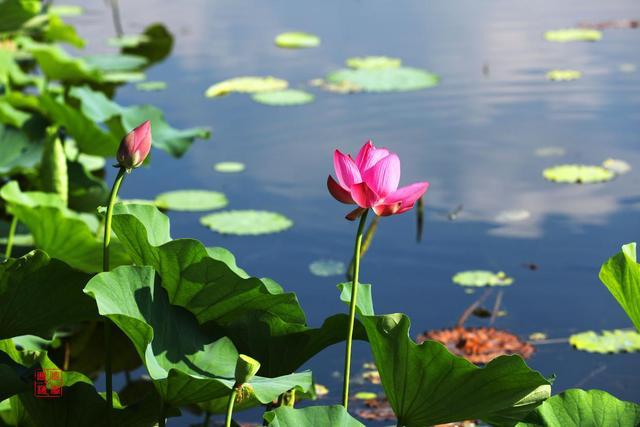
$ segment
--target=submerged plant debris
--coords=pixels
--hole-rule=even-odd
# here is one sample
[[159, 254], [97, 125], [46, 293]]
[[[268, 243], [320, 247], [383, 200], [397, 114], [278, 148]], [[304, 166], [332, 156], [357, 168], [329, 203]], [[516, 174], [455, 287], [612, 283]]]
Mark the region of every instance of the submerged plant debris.
[[328, 259], [321, 259], [312, 262], [309, 266], [309, 269], [311, 273], [317, 276], [325, 277], [336, 276], [345, 274], [347, 269], [345, 263], [341, 261]]
[[522, 340], [517, 336], [509, 332], [491, 327], [456, 327], [429, 331], [418, 336], [416, 342], [419, 344], [427, 340], [438, 341], [447, 347], [452, 353], [465, 358], [474, 364], [486, 364], [498, 356], [516, 354], [526, 359], [530, 357], [535, 350], [533, 345]]
[[607, 169], [621, 175], [627, 173], [632, 169], [630, 164], [624, 160], [618, 159], [610, 158], [603, 161], [602, 166]]

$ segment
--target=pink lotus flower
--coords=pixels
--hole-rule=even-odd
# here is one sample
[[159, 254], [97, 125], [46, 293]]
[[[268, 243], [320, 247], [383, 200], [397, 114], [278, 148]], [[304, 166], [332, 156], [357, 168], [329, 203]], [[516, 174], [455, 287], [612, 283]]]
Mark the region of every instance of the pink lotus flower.
[[118, 166], [125, 168], [129, 171], [142, 165], [150, 150], [152, 139], [150, 126], [150, 122], [147, 120], [127, 134], [122, 140], [117, 153]]
[[413, 208], [414, 204], [427, 190], [429, 182], [418, 182], [398, 189], [401, 168], [399, 157], [385, 148], [375, 148], [371, 141], [367, 141], [360, 150], [355, 161], [349, 156], [336, 149], [334, 155], [334, 165], [337, 181], [330, 175], [327, 182], [328, 190], [335, 199], [346, 204], [356, 204], [360, 207], [347, 214], [347, 219], [353, 220], [360, 216], [366, 209], [372, 208], [378, 216], [388, 216], [405, 212]]

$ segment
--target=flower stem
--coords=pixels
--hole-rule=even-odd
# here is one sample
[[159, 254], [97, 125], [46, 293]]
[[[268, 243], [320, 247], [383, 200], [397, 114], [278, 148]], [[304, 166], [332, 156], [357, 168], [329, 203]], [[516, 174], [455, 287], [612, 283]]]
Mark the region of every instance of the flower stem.
[[6, 247], [5, 252], [5, 257], [6, 259], [10, 258], [12, 250], [13, 244], [13, 242], [18, 221], [17, 216], [14, 215], [11, 222], [9, 232], [7, 239]]
[[234, 405], [238, 391], [239, 386], [238, 385], [234, 385], [234, 386], [229, 397], [227, 408], [226, 418], [225, 423], [225, 427], [230, 427], [231, 425], [233, 410]]
[[[109, 247], [111, 236], [111, 229], [113, 209], [115, 202], [117, 198], [117, 194], [124, 178], [126, 172], [126, 168], [120, 168], [112, 188], [109, 198], [105, 220], [103, 246], [103, 271], [110, 271], [109, 254]], [[106, 400], [107, 410], [107, 425], [111, 427], [111, 414], [113, 407], [112, 367], [111, 330], [111, 323], [109, 319], [105, 317], [104, 322], [105, 361]]]
[[366, 210], [361, 216], [355, 240], [354, 255], [354, 271], [352, 283], [352, 289], [350, 305], [349, 322], [348, 336], [346, 342], [346, 350], [344, 366], [343, 393], [343, 405], [347, 410], [348, 406], [351, 358], [352, 342], [355, 318], [357, 293], [359, 285], [359, 272], [361, 252], [362, 237], [364, 227], [369, 210]]

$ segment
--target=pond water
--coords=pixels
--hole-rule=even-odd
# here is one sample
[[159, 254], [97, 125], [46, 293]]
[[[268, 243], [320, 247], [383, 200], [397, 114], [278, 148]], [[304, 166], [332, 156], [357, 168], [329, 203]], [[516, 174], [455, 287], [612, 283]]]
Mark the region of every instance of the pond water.
[[[349, 208], [330, 197], [325, 186], [335, 147], [354, 154], [367, 138], [398, 153], [402, 161], [401, 185], [418, 180], [429, 180], [423, 241], [416, 242], [416, 211], [381, 220], [372, 245], [362, 263], [361, 282], [373, 284], [374, 303], [378, 313], [405, 312], [411, 317], [413, 336], [427, 329], [451, 326], [480, 293], [469, 295], [450, 281], [455, 272], [472, 269], [503, 270], [516, 279], [504, 292], [502, 307], [508, 313], [495, 324], [525, 338], [533, 332], [544, 332], [550, 338], [564, 338], [575, 332], [630, 327], [630, 321], [598, 279], [599, 266], [623, 244], [640, 238], [640, 149], [640, 29], [609, 29], [598, 43], [550, 43], [542, 38], [545, 30], [575, 26], [579, 22], [639, 18], [640, 6], [637, 0], [615, 1], [403, 1], [333, 1], [321, 2], [201, 0], [175, 2], [143, 0], [120, 3], [125, 31], [133, 35], [152, 22], [165, 22], [176, 38], [171, 57], [147, 71], [149, 80], [167, 81], [167, 91], [139, 92], [133, 84], [118, 90], [116, 100], [123, 105], [148, 102], [162, 108], [174, 127], [211, 126], [212, 140], [196, 142], [185, 156], [178, 160], [154, 150], [151, 167], [137, 171], [124, 188], [123, 198], [151, 198], [163, 191], [187, 188], [218, 190], [227, 194], [232, 209], [266, 209], [284, 213], [296, 223], [292, 229], [272, 236], [232, 237], [216, 234], [199, 224], [200, 213], [170, 213], [173, 237], [196, 237], [209, 246], [225, 246], [237, 255], [238, 263], [253, 275], [273, 277], [287, 290], [296, 292], [312, 326], [345, 308], [338, 300], [335, 285], [344, 278], [312, 276], [307, 265], [318, 259], [350, 260], [356, 225], [343, 219]], [[565, 343], [540, 346], [528, 363], [546, 375], [557, 374], [554, 393], [573, 386], [604, 389], [624, 400], [640, 401], [639, 354], [601, 355], [579, 352]], [[346, 57], [374, 54], [400, 57], [406, 65], [427, 69], [443, 77], [439, 87], [404, 93], [337, 95], [307, 87], [307, 82], [342, 67]], [[244, 94], [209, 100], [202, 95], [210, 84], [240, 75], [274, 75], [288, 80], [293, 88], [306, 88], [316, 95], [315, 103], [294, 107], [272, 107], [256, 103]], [[598, 164], [610, 157], [626, 160], [634, 169], [608, 183], [589, 185], [554, 184], [543, 179], [542, 169], [560, 163]], [[90, 41], [89, 52], [108, 52], [105, 37], [114, 34], [109, 11], [101, 2], [80, 2], [88, 12], [71, 20]], [[338, 403], [344, 346], [339, 344], [323, 352], [306, 365], [331, 392], [324, 402]], [[288, 30], [304, 30], [321, 36], [321, 47], [303, 50], [282, 50], [273, 45], [274, 36]], [[581, 70], [584, 77], [572, 82], [547, 82], [545, 72], [556, 68]], [[518, 223], [500, 224], [494, 219], [502, 210], [527, 209], [531, 217]], [[219, 174], [211, 167], [219, 161], [242, 161], [248, 168], [241, 174]], [[355, 343], [354, 370], [372, 358], [365, 344]], [[556, 157], [536, 156], [536, 149], [559, 146], [566, 153]], [[168, 424], [187, 425], [201, 418], [187, 415]], [[464, 206], [454, 221], [446, 215], [460, 205]], [[487, 321], [471, 318], [467, 324], [486, 325]], [[524, 266], [525, 262], [540, 266], [535, 272]], [[250, 422], [252, 412], [237, 417]]]

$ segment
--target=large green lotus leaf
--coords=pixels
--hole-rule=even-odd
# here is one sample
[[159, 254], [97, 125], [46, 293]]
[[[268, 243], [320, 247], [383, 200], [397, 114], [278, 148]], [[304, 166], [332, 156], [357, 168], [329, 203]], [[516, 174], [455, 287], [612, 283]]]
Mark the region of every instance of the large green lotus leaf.
[[293, 223], [290, 219], [283, 215], [275, 212], [251, 210], [231, 210], [210, 214], [200, 218], [200, 223], [222, 234], [247, 235], [257, 235], [275, 233], [283, 231], [291, 227]]
[[573, 164], [564, 164], [544, 169], [543, 174], [544, 178], [550, 181], [564, 183], [596, 183], [608, 181], [615, 177], [615, 173], [601, 166]]
[[274, 41], [278, 47], [295, 49], [298, 48], [307, 48], [316, 47], [320, 45], [320, 38], [316, 35], [304, 32], [287, 32], [279, 34]]
[[600, 270], [599, 277], [602, 282], [609, 290], [630, 318], [638, 331], [640, 332], [640, 264], [638, 264], [636, 254], [636, 243], [634, 242], [622, 246], [622, 250], [603, 264]]
[[49, 14], [61, 16], [79, 16], [84, 14], [84, 9], [80, 6], [64, 4], [59, 5], [52, 5], [46, 10]]
[[285, 90], [288, 86], [288, 82], [284, 80], [270, 76], [263, 77], [261, 76], [246, 76], [228, 79], [210, 86], [205, 92], [205, 96], [210, 97], [218, 97], [226, 95], [232, 92], [245, 93], [258, 93], [263, 92]]
[[0, 124], [0, 175], [8, 175], [16, 173], [26, 173], [34, 170], [39, 163], [42, 155], [42, 144], [35, 143], [30, 141], [26, 133], [20, 130]]
[[0, 83], [4, 82], [8, 78], [11, 83], [20, 86], [29, 84], [38, 81], [39, 77], [25, 73], [16, 62], [14, 53], [8, 50], [0, 49]]
[[224, 194], [219, 192], [204, 190], [195, 190], [179, 190], [162, 193], [155, 197], [155, 203], [159, 208], [180, 211], [204, 211], [220, 209], [228, 205], [228, 200]]
[[401, 59], [397, 58], [390, 57], [384, 56], [366, 56], [364, 57], [352, 57], [347, 59], [345, 63], [346, 63], [347, 67], [355, 69], [366, 68], [396, 68], [400, 67], [402, 63]]
[[546, 31], [544, 34], [545, 39], [549, 41], [558, 42], [587, 41], [599, 41], [602, 37], [602, 32], [594, 29], [580, 28], [568, 28], [564, 29]]
[[[305, 323], [305, 316], [294, 294], [283, 293], [282, 288], [271, 280], [251, 278], [242, 270], [237, 267], [233, 254], [222, 248], [205, 248], [200, 242], [190, 239], [172, 240], [169, 231], [169, 218], [152, 206], [116, 204], [114, 209], [113, 228], [137, 265], [150, 265], [159, 273], [172, 304], [183, 306], [193, 312], [201, 323], [212, 322], [231, 338], [239, 351], [260, 361], [262, 375], [271, 376], [285, 375], [294, 371], [321, 350], [345, 339], [348, 316], [340, 315], [329, 317], [320, 328], [308, 328]], [[367, 339], [361, 326], [357, 323], [355, 335], [357, 339]], [[282, 348], [287, 348], [286, 357], [282, 354]]]
[[[9, 211], [18, 218], [21, 223], [25, 224], [33, 236], [36, 247], [46, 251], [51, 257], [59, 259], [80, 270], [90, 272], [102, 271], [102, 240], [96, 236], [97, 224], [95, 217], [77, 213], [66, 208], [58, 195], [52, 193], [30, 192], [22, 192], [16, 181], [11, 181], [0, 189], [0, 197], [7, 202]], [[112, 241], [110, 248], [111, 262], [112, 266], [130, 263], [130, 259], [127, 255], [118, 241]]]
[[31, 119], [31, 114], [25, 112], [15, 108], [12, 104], [2, 97], [0, 97], [0, 124], [5, 124], [10, 125], [17, 128], [21, 128], [27, 120]]
[[77, 98], [80, 102], [80, 108], [83, 114], [92, 120], [99, 123], [103, 123], [115, 116], [123, 114], [125, 108], [110, 100], [104, 93], [94, 90], [87, 86], [75, 86], [70, 89], [69, 94], [72, 98]]
[[606, 426], [617, 427], [635, 427], [640, 425], [640, 405], [630, 402], [619, 400], [613, 396], [601, 390], [592, 390], [570, 389], [552, 397], [546, 401], [516, 426], [519, 427], [602, 427]]
[[[155, 282], [155, 271], [150, 267], [121, 266], [109, 272], [101, 273], [91, 278], [84, 291], [96, 299], [100, 314], [109, 317], [131, 340], [143, 360], [156, 387], [166, 403], [176, 406], [200, 402], [228, 395], [234, 384], [234, 373], [238, 352], [229, 338], [214, 340], [203, 331], [195, 314], [189, 310], [172, 304], [164, 288]], [[257, 401], [263, 404], [268, 403], [282, 393], [294, 387], [307, 391], [312, 385], [310, 372], [273, 378], [255, 377], [247, 384], [252, 387]], [[204, 294], [198, 304], [205, 307], [219, 304], [215, 297], [209, 300]]]
[[[366, 329], [368, 338], [387, 398], [398, 419], [398, 424], [410, 427], [438, 424], [467, 419], [482, 419], [493, 424], [511, 424], [522, 418], [550, 395], [550, 383], [537, 372], [530, 369], [519, 356], [501, 356], [491, 361], [482, 369], [462, 358], [453, 355], [441, 344], [434, 341], [426, 341], [418, 346], [409, 336], [410, 321], [405, 314], [371, 315], [373, 309], [370, 298], [360, 298], [358, 305], [360, 320]], [[341, 298], [344, 302], [350, 301], [351, 285], [347, 283], [339, 285], [342, 289]], [[370, 285], [361, 285], [365, 291]], [[363, 296], [371, 294], [363, 291]]]
[[58, 80], [70, 83], [91, 82], [98, 83], [103, 80], [103, 72], [98, 68], [89, 64], [81, 58], [75, 58], [66, 53], [63, 49], [55, 45], [35, 42], [28, 39], [21, 39], [23, 45], [33, 56], [36, 60], [42, 71], [49, 80]]
[[147, 66], [160, 62], [170, 54], [173, 44], [173, 37], [167, 28], [162, 23], [155, 23], [150, 25], [136, 38], [134, 43], [131, 43], [132, 39], [128, 40], [131, 42], [121, 47], [123, 53], [145, 57], [148, 61]]
[[327, 75], [326, 80], [332, 83], [341, 83], [346, 81], [357, 85], [366, 91], [373, 92], [411, 91], [429, 88], [435, 86], [439, 83], [439, 77], [436, 75], [421, 69], [406, 67], [397, 67], [395, 68], [371, 68], [349, 69], [341, 69], [333, 72]]
[[2, 18], [0, 21], [0, 32], [5, 32], [17, 30], [26, 22], [35, 16], [40, 12], [41, 6], [40, 1], [34, 0], [0, 0], [0, 15]]
[[193, 312], [201, 323], [210, 322], [225, 324], [246, 312], [255, 311], [270, 313], [288, 322], [304, 324], [305, 316], [293, 293], [283, 293], [279, 286], [271, 286], [256, 278], [249, 278], [241, 276], [222, 260], [213, 258], [214, 253], [207, 250], [203, 244], [194, 239], [182, 239], [172, 240], [170, 236], [168, 218], [153, 206], [145, 205], [124, 205], [119, 203], [114, 207], [113, 222], [113, 229], [132, 258], [136, 265], [150, 265], [158, 272], [169, 295], [172, 304], [182, 306]]
[[364, 425], [354, 418], [350, 416], [346, 409], [340, 405], [332, 406], [313, 406], [300, 409], [296, 409], [288, 407], [281, 407], [265, 413], [264, 418], [268, 423], [268, 427], [311, 427], [320, 426], [343, 427], [364, 427]]
[[[69, 207], [74, 210], [84, 212], [94, 212], [98, 206], [106, 205], [109, 192], [109, 190], [104, 180], [96, 177], [81, 162], [67, 160], [67, 167], [69, 178]], [[81, 156], [78, 160], [82, 160]], [[100, 157], [98, 159], [104, 159]]]
[[290, 89], [285, 90], [264, 92], [254, 94], [251, 98], [255, 101], [262, 104], [274, 106], [290, 106], [306, 104], [312, 102], [315, 96], [302, 90]]
[[42, 15], [47, 21], [43, 30], [43, 35], [46, 40], [50, 42], [65, 42], [77, 48], [83, 48], [85, 45], [85, 41], [78, 34], [74, 26], [65, 23], [59, 15], [50, 13], [46, 15]]
[[51, 338], [55, 329], [63, 325], [94, 319], [97, 315], [95, 303], [81, 291], [91, 275], [76, 271], [61, 261], [52, 259], [44, 252], [36, 250], [20, 258], [7, 260], [0, 265], [0, 339], [10, 338], [25, 335], [35, 335], [45, 338]]
[[603, 354], [610, 353], [631, 352], [640, 351], [640, 333], [630, 330], [614, 330], [610, 331], [604, 330], [600, 335], [593, 331], [588, 331], [571, 335], [568, 342], [579, 350], [595, 353], [601, 353]]
[[[11, 396], [9, 410], [13, 418], [20, 421], [19, 425], [25, 425], [31, 427], [62, 427], [72, 425], [106, 426], [104, 396], [98, 393], [89, 379], [80, 373], [69, 371], [62, 371], [63, 388], [61, 397], [54, 399], [38, 398], [34, 396], [34, 374], [37, 369], [58, 369], [44, 351], [28, 352], [18, 351], [10, 340], [0, 341], [0, 401]], [[124, 408], [119, 404], [118, 396], [114, 394], [114, 408], [112, 414], [113, 425], [137, 427], [153, 426], [157, 421], [160, 411], [160, 401], [157, 395], [147, 395], [131, 406]]]

